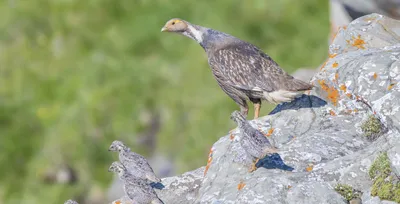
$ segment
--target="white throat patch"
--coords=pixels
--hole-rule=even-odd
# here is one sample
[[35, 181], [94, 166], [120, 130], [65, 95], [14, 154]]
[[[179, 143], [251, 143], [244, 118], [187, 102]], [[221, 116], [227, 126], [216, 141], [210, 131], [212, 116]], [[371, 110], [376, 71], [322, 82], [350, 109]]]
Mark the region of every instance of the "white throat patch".
[[189, 25], [188, 26], [189, 31], [193, 34], [194, 40], [195, 40], [199, 43], [201, 43], [203, 40], [203, 36], [202, 38], [203, 33], [200, 31], [194, 28], [193, 26]]

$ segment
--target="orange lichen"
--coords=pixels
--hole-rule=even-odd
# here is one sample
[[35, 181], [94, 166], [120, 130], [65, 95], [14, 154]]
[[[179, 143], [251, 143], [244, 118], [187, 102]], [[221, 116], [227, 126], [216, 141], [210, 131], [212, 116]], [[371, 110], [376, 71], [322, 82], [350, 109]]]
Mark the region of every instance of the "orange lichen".
[[205, 168], [204, 175], [205, 176], [208, 170], [211, 165], [212, 159], [212, 155], [213, 151], [211, 147], [209, 154], [207, 164]]
[[339, 89], [345, 92], [347, 91], [347, 89], [346, 85], [342, 84], [342, 86], [341, 84], [339, 88], [341, 88]]
[[321, 86], [321, 87], [324, 91], [328, 91], [329, 88], [326, 84], [324, 80], [318, 80], [318, 82]]
[[346, 96], [350, 98], [352, 98], [352, 94], [350, 93], [346, 93]]
[[[339, 98], [339, 91], [334, 88], [335, 87], [330, 87], [326, 84], [324, 80], [318, 80], [318, 82], [321, 86], [322, 90], [326, 91], [328, 94], [328, 99], [332, 102], [334, 106], [336, 106]], [[336, 79], [336, 74], [335, 77]], [[338, 75], [337, 76], [338, 78]]]
[[119, 200], [114, 203], [116, 204], [121, 204], [123, 203]]
[[339, 98], [339, 91], [334, 88], [335, 87], [330, 87], [328, 91], [328, 99], [332, 102], [334, 106], [336, 106]]
[[287, 188], [290, 189], [293, 187], [290, 185], [288, 185]]
[[271, 128], [267, 131], [269, 132], [265, 135], [267, 136], [268, 136], [268, 137], [272, 135], [274, 131], [274, 128]]
[[308, 172], [311, 172], [313, 169], [313, 164], [309, 164], [306, 168], [307, 173]]
[[357, 38], [352, 37], [353, 39], [353, 41], [352, 46], [356, 47], [360, 49], [365, 49], [364, 45], [366, 44], [364, 40], [361, 39], [361, 35], [358, 35]]
[[334, 79], [337, 83], [339, 76], [339, 74], [337, 73], [335, 73], [335, 79]]
[[246, 184], [242, 181], [238, 184], [237, 188], [238, 190], [242, 190], [245, 186]]
[[333, 58], [337, 56], [336, 52], [335, 54], [329, 54], [329, 58]]
[[338, 67], [338, 63], [336, 62], [332, 64], [333, 69], [334, 68], [337, 68]]
[[373, 78], [376, 80], [378, 76], [376, 72], [373, 74]]
[[395, 84], [396, 83], [392, 83], [388, 86], [388, 90], [391, 90]]
[[324, 68], [329, 60], [328, 58], [321, 66], [320, 69], [320, 71]]
[[234, 135], [232, 134], [230, 134], [230, 140], [233, 140], [234, 139]]
[[329, 111], [329, 112], [331, 116], [336, 116], [336, 113], [332, 110]]

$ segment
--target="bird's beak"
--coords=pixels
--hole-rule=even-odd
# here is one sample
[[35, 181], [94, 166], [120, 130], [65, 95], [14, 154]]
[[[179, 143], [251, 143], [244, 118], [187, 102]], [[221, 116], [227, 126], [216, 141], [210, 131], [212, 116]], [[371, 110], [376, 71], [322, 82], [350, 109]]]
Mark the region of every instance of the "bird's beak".
[[161, 30], [161, 32], [163, 32], [168, 31], [167, 27], [164, 26]]

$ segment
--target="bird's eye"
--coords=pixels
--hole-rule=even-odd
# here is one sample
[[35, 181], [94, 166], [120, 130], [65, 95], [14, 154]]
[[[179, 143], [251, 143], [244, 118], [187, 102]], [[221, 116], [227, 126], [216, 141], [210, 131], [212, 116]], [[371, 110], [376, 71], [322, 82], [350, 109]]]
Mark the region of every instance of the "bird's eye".
[[172, 25], [175, 25], [175, 22], [172, 22]]

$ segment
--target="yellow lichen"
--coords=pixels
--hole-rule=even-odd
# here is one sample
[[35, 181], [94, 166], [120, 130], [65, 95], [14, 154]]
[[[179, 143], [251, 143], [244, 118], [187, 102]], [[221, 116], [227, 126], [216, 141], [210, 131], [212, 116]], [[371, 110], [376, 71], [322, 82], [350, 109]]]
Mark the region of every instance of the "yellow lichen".
[[265, 135], [267, 136], [268, 136], [268, 137], [272, 135], [274, 131], [274, 128], [271, 128], [267, 131], [269, 132]]
[[311, 172], [313, 169], [313, 164], [309, 164], [306, 168], [307, 173], [308, 172]]
[[357, 38], [352, 37], [353, 41], [352, 46], [356, 47], [360, 49], [365, 49], [364, 45], [366, 44], [364, 40], [361, 39], [361, 35], [358, 35]]
[[238, 190], [242, 190], [245, 186], [246, 184], [242, 181], [238, 184], [237, 188]]
[[342, 84], [342, 86], [341, 84], [339, 88], [341, 88], [339, 89], [345, 92], [347, 91], [347, 89], [346, 85]]

